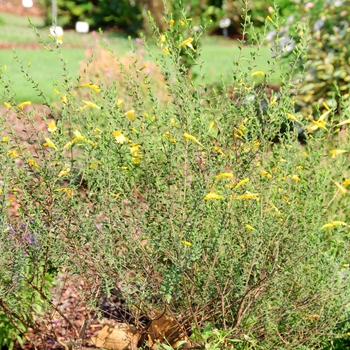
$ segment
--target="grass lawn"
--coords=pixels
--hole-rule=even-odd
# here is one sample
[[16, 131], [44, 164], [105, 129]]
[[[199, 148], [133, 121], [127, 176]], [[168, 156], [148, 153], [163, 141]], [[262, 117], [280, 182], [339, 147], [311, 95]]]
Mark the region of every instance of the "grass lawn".
[[[39, 88], [44, 91], [49, 101], [57, 100], [57, 96], [54, 92], [53, 81], [63, 81], [63, 70], [61, 61], [54, 53], [43, 50], [34, 50], [16, 49], [19, 59], [24, 63], [24, 67], [27, 68], [28, 63], [31, 62], [29, 73], [39, 85]], [[18, 63], [14, 59], [12, 50], [1, 50], [0, 66], [7, 65], [6, 74], [11, 81], [11, 84], [16, 94], [16, 102], [21, 102], [29, 100], [36, 104], [42, 102], [37, 93], [25, 79]], [[69, 49], [63, 49], [62, 53], [67, 62], [69, 72], [71, 72], [72, 76], [77, 75], [79, 68], [79, 62], [85, 58], [84, 50], [80, 49], [71, 48]], [[3, 87], [0, 85], [0, 98], [1, 102], [7, 101], [6, 95], [1, 97], [4, 92]]]
[[[31, 61], [30, 73], [39, 86], [45, 93], [48, 99], [52, 101], [58, 99], [53, 90], [53, 81], [62, 81], [63, 71], [58, 57], [53, 53], [47, 51], [43, 48], [27, 49], [19, 48], [24, 44], [36, 45], [39, 41], [30, 26], [27, 18], [0, 13], [0, 19], [1, 43], [16, 44], [20, 44], [16, 51], [25, 68]], [[205, 75], [205, 82], [210, 83], [218, 82], [223, 77], [224, 81], [228, 83], [233, 81], [232, 72], [234, 68], [233, 62], [237, 60], [239, 53], [238, 44], [234, 41], [225, 39], [221, 37], [205, 37], [202, 42], [202, 55], [200, 60], [203, 64], [202, 71]], [[13, 52], [9, 49], [0, 49], [0, 66], [7, 65], [6, 73], [10, 78], [16, 94], [16, 102], [30, 100], [34, 103], [42, 102], [30, 85], [24, 78], [19, 65], [13, 57]], [[65, 31], [63, 39], [62, 53], [70, 71], [73, 77], [78, 74], [80, 62], [85, 59], [85, 46], [93, 44], [95, 39], [93, 35], [81, 35], [73, 31]], [[241, 62], [246, 69], [250, 71], [258, 70], [267, 71], [271, 50], [267, 47], [262, 47], [259, 56], [253, 66], [249, 66], [246, 60]], [[118, 54], [122, 54], [128, 51], [128, 41], [126, 37], [107, 32], [106, 37], [111, 47], [115, 49]], [[43, 22], [41, 18], [33, 18], [32, 22], [38, 28], [38, 32], [44, 39], [48, 38], [49, 29], [43, 27]], [[277, 66], [270, 83], [279, 83], [280, 70]], [[249, 59], [252, 49], [248, 47], [243, 47], [242, 52], [244, 59]], [[4, 93], [4, 89], [0, 85], [0, 99], [1, 103], [8, 99]]]
[[[202, 52], [201, 61], [203, 62], [203, 66], [202, 70], [205, 75], [205, 81], [209, 83], [215, 83], [222, 76], [224, 81], [228, 83], [233, 81], [232, 71], [236, 69], [232, 62], [237, 62], [240, 52], [237, 41], [228, 40], [221, 37], [205, 37], [202, 42]], [[253, 66], [250, 66], [248, 62], [253, 51], [253, 49], [248, 46], [244, 46], [242, 49], [242, 55], [240, 63], [247, 71], [262, 71], [267, 72], [269, 67], [268, 62], [271, 56], [269, 47], [263, 46], [260, 51], [258, 56]], [[269, 83], [276, 84], [280, 83], [280, 67], [276, 67]], [[254, 81], [260, 81], [257, 77]]]

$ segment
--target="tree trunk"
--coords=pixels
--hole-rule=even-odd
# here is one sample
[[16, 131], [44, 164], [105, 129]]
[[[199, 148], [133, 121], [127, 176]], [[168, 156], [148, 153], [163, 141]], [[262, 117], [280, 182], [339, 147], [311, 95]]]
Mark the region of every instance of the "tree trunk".
[[157, 26], [160, 30], [161, 31], [165, 31], [167, 27], [167, 25], [164, 20], [164, 8], [163, 1], [161, 0], [138, 0], [138, 2], [142, 8], [142, 12], [144, 17], [145, 29], [146, 31], [150, 31], [150, 26], [147, 11], [150, 11], [153, 18]]

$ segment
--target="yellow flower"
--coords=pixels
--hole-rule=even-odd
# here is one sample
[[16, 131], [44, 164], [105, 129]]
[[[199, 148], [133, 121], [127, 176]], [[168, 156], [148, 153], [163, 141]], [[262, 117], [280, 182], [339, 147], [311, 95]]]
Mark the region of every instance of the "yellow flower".
[[291, 203], [285, 195], [282, 199], [284, 201], [289, 205], [291, 204]]
[[73, 144], [75, 142], [72, 141], [70, 141], [64, 145], [63, 149], [65, 149], [70, 148]]
[[347, 193], [346, 187], [345, 189], [341, 184], [340, 184], [332, 180], [335, 185], [336, 185], [339, 190], [341, 194], [343, 194]]
[[56, 176], [61, 177], [68, 175], [70, 173], [71, 169], [72, 168], [68, 167], [60, 171], [60, 173]]
[[176, 141], [172, 136], [169, 131], [168, 131], [164, 133], [163, 136], [164, 137], [168, 138], [170, 142], [175, 143], [176, 143]]
[[47, 125], [48, 127], [48, 132], [53, 133], [57, 130], [57, 127], [54, 120], [50, 122], [49, 121]]
[[251, 199], [256, 200], [258, 201], [259, 199], [259, 195], [256, 193], [247, 192], [243, 195], [235, 197], [232, 195], [230, 196], [234, 199]]
[[166, 39], [166, 36], [163, 34], [161, 34], [159, 38], [159, 42], [161, 43], [165, 43]]
[[302, 171], [303, 167], [304, 166], [297, 166], [295, 167], [298, 171]]
[[350, 124], [350, 119], [346, 120], [336, 125], [339, 126], [347, 124]]
[[218, 153], [222, 155], [224, 155], [223, 151], [219, 148], [220, 147], [215, 146], [212, 148]]
[[313, 131], [318, 129], [319, 128], [323, 128], [321, 129], [327, 130], [327, 128], [325, 126], [325, 121], [323, 120], [316, 120], [318, 121], [312, 120], [312, 124], [313, 122], [314, 126], [309, 127], [309, 130]]
[[40, 167], [35, 160], [31, 159], [28, 159], [28, 163], [32, 166], [38, 169], [40, 168]]
[[237, 188], [243, 185], [248, 182], [249, 182], [249, 178], [247, 178], [242, 180], [234, 187]]
[[169, 49], [167, 48], [165, 48], [162, 50], [164, 54], [169, 55], [170, 53]]
[[261, 176], [265, 176], [270, 179], [272, 178], [272, 175], [268, 172], [265, 170], [261, 170], [260, 173]]
[[195, 50], [192, 45], [192, 43], [194, 39], [191, 37], [185, 40], [178, 46], [179, 48], [183, 46], [187, 46], [193, 50], [194, 52]]
[[99, 139], [100, 137], [101, 139], [101, 135], [99, 135], [103, 132], [98, 128], [97, 127], [93, 130], [94, 134], [95, 132], [94, 137]]
[[350, 180], [349, 179], [345, 179], [347, 180], [344, 180], [343, 185], [346, 186], [350, 185]]
[[276, 217], [277, 216], [281, 214], [279, 210], [274, 204], [271, 200], [270, 202], [271, 208], [274, 209]]
[[250, 226], [252, 225], [246, 224], [245, 227], [250, 230], [255, 230], [254, 227]]
[[7, 107], [9, 109], [13, 108], [12, 107], [8, 102], [4, 102], [5, 107]]
[[16, 149], [13, 150], [8, 153], [9, 157], [14, 158], [18, 158], [19, 156]]
[[126, 112], [125, 113], [125, 114], [129, 119], [133, 121], [135, 118], [135, 112], [134, 110], [130, 110]]
[[76, 130], [72, 133], [76, 136], [75, 137], [73, 140], [75, 142], [82, 141], [86, 140], [85, 139], [81, 133], [79, 132], [81, 131]]
[[291, 178], [293, 181], [300, 182], [300, 178], [296, 175], [292, 175]]
[[94, 84], [88, 83], [84, 83], [86, 84], [82, 84], [81, 87], [88, 87], [92, 89], [97, 92], [101, 91], [100, 90], [99, 86], [98, 86]]
[[287, 113], [287, 115], [288, 119], [292, 120], [300, 124], [302, 123], [293, 115], [289, 113]]
[[58, 45], [64, 44], [63, 43], [62, 37], [63, 39], [62, 34], [61, 36], [57, 36], [56, 43]]
[[135, 164], [139, 164], [141, 160], [142, 156], [141, 152], [140, 151], [140, 145], [133, 143], [132, 143], [130, 148], [130, 152], [132, 156], [132, 162]]
[[255, 72], [254, 72], [250, 75], [253, 76], [259, 75], [263, 76], [264, 74], [264, 72], [262, 71], [257, 71]]
[[321, 229], [330, 228], [338, 226], [346, 226], [348, 225], [344, 222], [340, 221], [335, 221], [328, 223], [322, 226]]
[[43, 146], [52, 148], [56, 150], [57, 150], [57, 148], [54, 144], [49, 138], [45, 138], [45, 142], [46, 141], [43, 145]]
[[334, 149], [330, 151], [330, 154], [332, 154], [332, 158], [335, 158], [337, 155], [342, 154], [348, 152], [345, 150], [338, 150]]
[[174, 24], [175, 22], [172, 18], [169, 22], [170, 27], [172, 27]]
[[95, 159], [90, 165], [89, 168], [92, 169], [96, 169], [103, 164], [99, 161]]
[[24, 107], [27, 106], [31, 105], [32, 104], [31, 101], [27, 101], [20, 103], [18, 106], [19, 108], [23, 110]]
[[187, 246], [190, 247], [192, 246], [192, 243], [188, 242], [189, 241], [182, 240], [181, 242], [182, 244]]
[[277, 103], [277, 97], [275, 96], [274, 95], [273, 99], [270, 100], [270, 105], [278, 104]]
[[116, 103], [118, 107], [121, 107], [122, 103], [123, 105], [124, 100], [122, 99], [118, 99]]
[[139, 164], [141, 160], [141, 157], [132, 157], [132, 162], [135, 164]]
[[1, 188], [0, 187], [0, 196], [3, 192]]
[[65, 188], [57, 188], [57, 191], [61, 191], [66, 193], [68, 197], [72, 196], [75, 192], [73, 189]]
[[60, 93], [60, 91], [55, 88], [53, 91], [57, 94], [59, 95]]
[[308, 157], [308, 153], [306, 152], [302, 152], [302, 155], [306, 157]]
[[256, 147], [260, 146], [260, 142], [258, 140], [254, 140], [253, 145], [255, 147]]
[[182, 20], [179, 22], [181, 26], [185, 26], [186, 25], [184, 21]]
[[219, 179], [224, 178], [229, 179], [233, 178], [233, 174], [229, 172], [227, 173], [222, 173], [216, 176], [216, 179]]
[[101, 109], [100, 107], [93, 103], [94, 102], [88, 101], [82, 100], [82, 102], [86, 105], [84, 106], [79, 108], [82, 110], [88, 107], [89, 107], [97, 109]]
[[130, 148], [130, 153], [134, 156], [138, 156], [139, 154], [140, 149], [140, 145], [133, 143], [132, 144]]
[[121, 131], [114, 131], [113, 133], [112, 131], [112, 135], [116, 138], [115, 139], [118, 144], [122, 144], [128, 141], [128, 139], [123, 135]]
[[331, 110], [330, 109], [326, 102], [324, 101], [323, 100], [322, 104], [327, 110]]
[[234, 128], [234, 129], [237, 133], [238, 134], [234, 134], [234, 136], [239, 137], [243, 136], [244, 134], [242, 130], [238, 128]]
[[122, 193], [123, 192], [115, 193], [109, 192], [111, 193], [107, 193], [112, 197], [117, 198], [119, 198]]
[[311, 315], [305, 318], [306, 321], [309, 321], [313, 319], [319, 319], [320, 317], [320, 315], [316, 314], [312, 314], [314, 315]]
[[209, 192], [204, 198], [204, 200], [220, 199], [220, 200], [224, 198], [218, 194], [214, 192]]
[[184, 133], [183, 136], [186, 140], [191, 140], [197, 144], [203, 147], [204, 147], [195, 137], [187, 133]]
[[66, 95], [63, 95], [60, 99], [63, 104], [67, 104], [68, 103], [68, 99]]
[[8, 141], [9, 139], [9, 137], [8, 136], [4, 136], [2, 139], [2, 143], [3, 141], [4, 143]]

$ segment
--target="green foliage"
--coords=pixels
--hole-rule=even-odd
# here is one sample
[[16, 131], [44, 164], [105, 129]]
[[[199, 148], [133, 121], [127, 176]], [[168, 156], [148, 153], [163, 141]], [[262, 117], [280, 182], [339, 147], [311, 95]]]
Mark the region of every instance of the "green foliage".
[[[10, 274], [4, 274], [1, 279], [2, 283], [0, 290], [0, 295], [4, 296], [0, 301], [0, 347], [5, 347], [11, 350], [17, 341], [22, 347], [28, 327], [33, 327], [36, 321], [35, 317], [40, 316], [48, 305], [47, 298], [50, 298], [50, 289], [54, 284], [54, 280], [51, 274], [45, 272], [41, 268], [39, 272], [37, 266], [32, 267], [35, 259], [24, 257], [29, 250], [27, 247], [21, 250], [15, 250], [15, 254], [11, 258]], [[2, 230], [12, 237], [12, 243], [17, 238], [12, 227], [2, 228]], [[5, 261], [1, 261], [1, 271], [4, 273], [8, 272], [4, 268]], [[39, 273], [43, 276], [38, 278]], [[29, 245], [35, 242], [31, 241]], [[33, 239], [34, 236], [29, 238]]]
[[[305, 75], [302, 79], [300, 86], [299, 98], [297, 103], [302, 109], [303, 114], [306, 116], [314, 113], [313, 108], [321, 108], [323, 101], [332, 108], [336, 109], [337, 113], [341, 113], [341, 97], [348, 100], [350, 91], [350, 48], [348, 44], [350, 39], [349, 25], [350, 25], [348, 14], [346, 10], [350, 5], [349, 1], [345, 0], [343, 1], [332, 1], [328, 2], [320, 1], [316, 1], [308, 4], [302, 3], [300, 7], [300, 14], [306, 17], [310, 20], [310, 30], [307, 37], [308, 45], [304, 63]], [[314, 6], [310, 8], [310, 4]]]
[[[74, 0], [68, 1], [58, 0], [57, 3], [58, 10], [57, 17], [57, 23], [62, 26], [67, 27], [74, 28], [77, 21], [87, 21], [93, 29], [104, 28], [112, 28], [117, 27], [126, 30], [131, 33], [135, 33], [137, 29], [139, 29], [142, 24], [142, 17], [140, 7], [133, 5], [129, 0], [111, 0], [107, 1], [103, 0], [97, 1], [92, 1]], [[51, 1], [43, 0], [46, 11], [46, 20], [47, 24], [50, 24], [52, 20], [51, 15]]]
[[[196, 85], [189, 79], [183, 57], [188, 55], [201, 73], [200, 50], [195, 45], [202, 32], [193, 32], [189, 21], [184, 21], [188, 35], [170, 16], [165, 19], [169, 29], [163, 33], [153, 26], [158, 51], [148, 51], [156, 67], [144, 68], [144, 60], [134, 50], [134, 60], [123, 65], [108, 47], [107, 65], [120, 67], [119, 81], [96, 74], [93, 57], [78, 77], [71, 76], [59, 45], [55, 40], [44, 44], [48, 51], [58, 54], [63, 68], [63, 83], [55, 82], [57, 101], [51, 104], [44, 99], [50, 111], [49, 115], [17, 103], [3, 68], [0, 79], [8, 98], [5, 112], [0, 115], [0, 161], [3, 165], [0, 200], [3, 206], [0, 254], [0, 274], [1, 298], [11, 309], [23, 283], [34, 291], [43, 289], [46, 274], [64, 270], [67, 280], [77, 275], [91, 284], [90, 307], [97, 310], [96, 290], [102, 287], [108, 292], [114, 288], [132, 315], [125, 319], [143, 331], [141, 319], [150, 319], [155, 311], [164, 311], [176, 320], [187, 335], [186, 343], [201, 348], [226, 349], [233, 345], [236, 349], [317, 348], [349, 311], [348, 222], [344, 200], [348, 199], [349, 171], [344, 152], [332, 156], [333, 145], [326, 141], [335, 138], [337, 126], [332, 123], [333, 110], [322, 115], [319, 110], [312, 130], [317, 131], [304, 147], [300, 145], [293, 125], [295, 97], [289, 94], [293, 74], [304, 48], [296, 47], [289, 74], [284, 76], [279, 100], [273, 91], [267, 96], [266, 81], [272, 74], [281, 56], [271, 57], [268, 71], [256, 71], [259, 42], [248, 58], [240, 56], [233, 68], [234, 86], [229, 88], [223, 82], [220, 93], [203, 82]], [[6, 122], [12, 114], [24, 123], [26, 138]], [[349, 150], [349, 136], [337, 139], [342, 149]], [[46, 94], [33, 82], [34, 90], [44, 98]], [[36, 129], [37, 118], [46, 124], [44, 129]], [[251, 72], [240, 66], [247, 58]], [[255, 77], [261, 77], [262, 85], [255, 87]], [[16, 241], [6, 228], [14, 227]], [[249, 24], [248, 17], [242, 32], [246, 35]], [[28, 265], [33, 277], [25, 277]], [[282, 123], [287, 131], [280, 134]], [[163, 94], [159, 94], [159, 85], [163, 87]]]
[[[148, 18], [144, 16], [149, 9], [156, 20], [157, 25], [164, 29], [165, 24], [160, 15], [164, 8], [162, 0], [153, 0], [149, 1], [141, 0], [137, 0], [133, 2], [126, 0], [119, 1], [115, 0], [102, 0], [92, 1], [74, 0], [68, 1], [58, 0], [58, 24], [64, 26], [71, 27], [75, 26], [76, 21], [80, 20], [88, 22], [92, 28], [116, 28], [123, 29], [133, 34], [143, 26], [143, 20]], [[182, 17], [182, 11], [185, 7], [188, 17], [193, 21], [191, 25], [198, 26], [210, 24], [213, 29], [218, 29], [220, 20], [224, 18], [230, 18], [232, 22], [230, 32], [233, 34], [240, 34], [242, 21], [242, 2], [231, 0], [183, 0], [179, 1], [167, 1], [167, 8], [172, 14], [175, 21]], [[287, 16], [296, 12], [297, 6], [290, 6], [290, 2], [286, 0], [270, 1], [263, 1], [259, 0], [250, 3], [249, 7], [251, 11], [251, 18], [255, 26], [260, 27], [264, 26], [265, 18], [271, 11], [274, 6], [280, 16]], [[51, 5], [51, 1], [41, 0], [40, 3], [46, 15], [46, 24], [51, 24], [52, 20], [51, 16], [52, 12]]]

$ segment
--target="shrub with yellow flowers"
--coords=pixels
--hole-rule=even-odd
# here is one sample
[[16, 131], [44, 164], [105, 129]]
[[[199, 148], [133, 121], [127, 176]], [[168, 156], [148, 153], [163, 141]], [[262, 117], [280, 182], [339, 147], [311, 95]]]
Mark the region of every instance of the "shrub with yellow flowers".
[[[169, 28], [164, 34], [153, 28], [159, 51], [150, 55], [164, 78], [162, 82], [167, 98], [161, 102], [153, 89], [156, 79], [146, 70], [141, 70], [137, 61], [126, 70], [121, 66], [122, 78], [128, 88], [128, 104], [124, 105], [117, 85], [80, 76], [76, 79], [70, 78], [66, 70], [64, 81], [54, 83], [58, 101], [50, 107], [51, 117], [38, 113], [47, 126], [44, 130], [35, 131], [38, 112], [18, 102], [2, 68], [0, 78], [8, 93], [7, 104], [0, 116], [0, 159], [2, 166], [0, 177], [1, 228], [0, 263], [0, 310], [5, 313], [23, 286], [37, 290], [49, 305], [48, 310], [60, 310], [43, 288], [45, 273], [62, 274], [70, 281], [77, 275], [89, 284], [89, 292], [81, 290], [81, 299], [86, 300], [87, 320], [89, 311], [98, 312], [98, 289], [113, 294], [124, 311], [123, 322], [128, 323], [140, 334], [139, 347], [150, 346], [151, 339], [140, 336], [148, 332], [157, 315], [176, 325], [176, 340], [184, 347], [227, 349], [234, 345], [236, 349], [259, 348], [318, 348], [348, 311], [350, 296], [347, 286], [350, 274], [348, 253], [350, 218], [348, 212], [350, 175], [347, 163], [350, 147], [347, 115], [340, 115], [343, 132], [331, 145], [323, 140], [333, 128], [332, 111], [316, 111], [313, 123], [302, 125], [315, 132], [305, 145], [299, 145], [297, 130], [289, 128], [274, 145], [270, 136], [279, 133], [281, 123], [298, 120], [294, 113], [294, 97], [287, 93], [292, 77], [287, 76], [279, 98], [267, 97], [264, 89], [256, 90], [253, 97], [267, 101], [263, 111], [251, 98], [256, 68], [247, 73], [240, 62], [254, 60], [254, 54], [246, 58], [243, 50], [234, 72], [236, 78], [232, 101], [232, 90], [225, 87], [218, 93], [201, 81], [196, 84], [185, 75], [181, 55], [201, 50], [194, 47], [196, 32], [184, 37], [169, 15]], [[6, 120], [13, 113], [31, 129], [31, 136], [23, 140]], [[23, 308], [7, 315], [19, 325], [33, 309]], [[76, 341], [84, 337], [74, 324], [61, 315], [65, 326], [75, 330]], [[165, 332], [158, 340], [176, 348], [170, 334]], [[277, 63], [277, 56], [271, 58], [270, 72], [258, 72], [261, 77], [269, 76]], [[55, 331], [49, 325], [46, 333], [41, 329], [44, 341]], [[89, 95], [83, 99], [76, 89], [88, 89]], [[22, 273], [26, 268], [33, 272], [33, 279]], [[145, 85], [140, 87], [135, 78], [142, 76]], [[41, 319], [43, 325], [53, 313], [49, 312]], [[26, 226], [25, 234], [19, 229], [24, 222]]]

